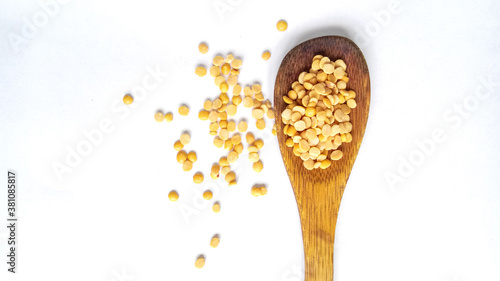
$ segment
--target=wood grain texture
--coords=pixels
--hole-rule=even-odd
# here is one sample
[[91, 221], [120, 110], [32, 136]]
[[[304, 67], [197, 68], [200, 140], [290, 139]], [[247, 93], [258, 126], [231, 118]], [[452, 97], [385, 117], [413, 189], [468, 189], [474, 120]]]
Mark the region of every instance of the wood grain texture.
[[[344, 37], [334, 36], [326, 36], [309, 40], [297, 46], [286, 55], [281, 64], [276, 78], [274, 102], [276, 110], [277, 136], [284, 163], [292, 185], [297, 202], [301, 221], [305, 256], [305, 281], [328, 281], [333, 280], [333, 256], [335, 232], [338, 213], [342, 196], [364, 134], [368, 116], [370, 100], [370, 82], [368, 68], [362, 52], [352, 41]], [[299, 74], [310, 69], [313, 57], [318, 54], [328, 56], [331, 60], [342, 59], [346, 62], [349, 79], [348, 88], [356, 92], [357, 107], [351, 111], [350, 115], [353, 128], [351, 133], [353, 138], [352, 143], [343, 143], [339, 148], [344, 154], [343, 158], [338, 161], [332, 161], [332, 165], [325, 170], [317, 169], [310, 171], [305, 168], [301, 159], [293, 154], [292, 149], [285, 145], [286, 137], [283, 133], [284, 125], [281, 121], [281, 112], [287, 107], [282, 98], [291, 88], [291, 84], [298, 79]]]

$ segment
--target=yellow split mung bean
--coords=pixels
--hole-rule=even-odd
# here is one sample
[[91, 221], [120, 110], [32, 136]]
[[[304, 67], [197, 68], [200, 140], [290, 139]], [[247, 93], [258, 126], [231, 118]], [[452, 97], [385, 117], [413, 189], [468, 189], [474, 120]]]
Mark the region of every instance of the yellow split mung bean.
[[337, 161], [342, 158], [342, 151], [338, 150], [342, 143], [348, 143], [352, 141], [351, 132], [353, 128], [349, 115], [357, 105], [355, 101], [356, 93], [352, 90], [347, 90], [347, 84], [349, 80], [346, 63], [340, 59], [332, 61], [326, 56], [318, 55], [313, 58], [310, 70], [302, 72], [291, 86], [291, 90], [282, 98], [287, 105], [281, 114], [281, 118], [284, 125], [283, 132], [287, 137], [285, 145], [293, 149], [294, 154], [302, 159], [305, 168], [309, 170], [318, 168], [325, 169], [331, 166], [331, 160]]
[[179, 196], [177, 192], [173, 190], [174, 191], [170, 191], [168, 195], [169, 200], [173, 202], [177, 201], [179, 198]]
[[189, 113], [189, 109], [188, 107], [183, 105], [184, 106], [180, 106], [178, 110], [179, 114], [183, 116], [187, 116]]
[[133, 103], [134, 99], [131, 95], [128, 94], [124, 96], [123, 99], [124, 104], [129, 105]]
[[200, 43], [198, 47], [200, 53], [205, 54], [207, 53], [209, 49], [207, 44], [205, 43]]
[[155, 112], [154, 119], [158, 122], [163, 122], [164, 120], [164, 114], [161, 112], [157, 112], [156, 114]]

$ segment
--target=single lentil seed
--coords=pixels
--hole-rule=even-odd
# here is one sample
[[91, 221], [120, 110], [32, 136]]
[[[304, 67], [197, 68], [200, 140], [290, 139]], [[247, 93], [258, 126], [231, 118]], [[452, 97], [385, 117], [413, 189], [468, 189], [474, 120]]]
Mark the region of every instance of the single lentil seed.
[[180, 106], [178, 110], [179, 114], [183, 116], [187, 116], [189, 113], [189, 108], [185, 106]]
[[193, 151], [189, 152], [187, 155], [187, 159], [192, 162], [195, 163], [197, 160], [197, 156], [195, 152]]
[[278, 21], [276, 26], [278, 30], [282, 32], [286, 30], [288, 26], [286, 21], [282, 20], [281, 20], [279, 21]]
[[129, 105], [133, 103], [134, 99], [131, 95], [128, 94], [124, 96], [123, 99], [124, 104]]
[[199, 184], [203, 182], [204, 178], [203, 174], [200, 172], [196, 172], [198, 173], [194, 174], [193, 179], [194, 183]]
[[211, 67], [209, 72], [210, 74], [210, 76], [214, 77], [214, 78], [219, 76], [221, 72], [220, 67], [215, 65]]
[[258, 173], [262, 171], [263, 168], [263, 164], [260, 160], [253, 163], [253, 170]]
[[203, 199], [208, 200], [212, 199], [214, 195], [213, 195], [212, 191], [208, 190], [204, 192], [203, 193]]
[[208, 48], [207, 44], [203, 43], [200, 43], [198, 47], [200, 53], [205, 54], [207, 53], [209, 49]]
[[182, 134], [180, 138], [180, 142], [184, 145], [185, 145], [189, 144], [190, 140], [190, 135], [186, 133]]
[[232, 68], [237, 69], [239, 69], [242, 65], [242, 61], [238, 59], [234, 59], [231, 63]]
[[222, 56], [218, 56], [214, 57], [213, 61], [213, 65], [218, 66], [219, 66], [224, 63], [225, 60], [224, 59]]
[[216, 202], [215, 202], [212, 208], [213, 212], [218, 213], [220, 212], [220, 203]]
[[205, 258], [203, 256], [199, 256], [201, 257], [198, 257], [195, 263], [195, 267], [199, 269], [203, 268], [205, 264]]
[[251, 162], [256, 162], [260, 160], [260, 158], [259, 154], [255, 152], [251, 152], [248, 157]]
[[176, 141], [174, 144], [174, 148], [177, 152], [178, 151], [182, 150], [184, 146], [180, 141]]
[[183, 170], [186, 171], [190, 171], [192, 169], [193, 165], [193, 163], [191, 161], [187, 160], [185, 162], [184, 160], [183, 166]]
[[219, 245], [220, 241], [220, 239], [218, 235], [216, 235], [211, 239], [210, 244], [210, 245], [212, 248], [216, 248]]
[[262, 59], [266, 61], [270, 59], [271, 55], [272, 54], [268, 51], [264, 52], [262, 55]]
[[155, 112], [154, 119], [158, 122], [163, 122], [164, 120], [164, 114], [161, 112], [157, 112], [156, 114]]
[[254, 135], [252, 134], [254, 133], [249, 132], [246, 134], [246, 138], [247, 144], [249, 144], [250, 145], [254, 143], [255, 139]]
[[179, 198], [179, 196], [177, 192], [173, 190], [169, 192], [168, 197], [170, 201], [174, 202], [178, 200]]
[[202, 66], [198, 66], [197, 68], [196, 66], [195, 73], [195, 74], [201, 77], [205, 76], [207, 73], [207, 72], [206, 68]]
[[198, 117], [199, 119], [204, 121], [207, 120], [208, 120], [210, 112], [205, 110], [201, 110], [198, 115]]
[[247, 122], [243, 121], [240, 121], [238, 124], [237, 129], [238, 127], [238, 131], [243, 132], [244, 132], [248, 129], [248, 125]]
[[256, 121], [256, 125], [257, 129], [261, 130], [265, 129], [266, 125], [264, 119], [259, 119]]
[[178, 152], [176, 158], [178, 163], [182, 164], [186, 161], [187, 157], [187, 153], [184, 151], [182, 150]]
[[227, 130], [230, 132], [234, 132], [236, 129], [236, 125], [234, 121], [229, 121], [227, 125]]
[[173, 120], [173, 115], [172, 113], [169, 113], [165, 114], [165, 120], [168, 122], [172, 122]]

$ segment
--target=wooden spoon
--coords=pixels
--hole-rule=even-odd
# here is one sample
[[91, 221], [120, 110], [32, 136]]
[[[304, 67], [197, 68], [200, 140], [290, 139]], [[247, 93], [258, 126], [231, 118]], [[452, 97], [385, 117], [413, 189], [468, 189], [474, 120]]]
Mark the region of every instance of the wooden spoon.
[[[364, 134], [368, 116], [370, 97], [370, 82], [368, 68], [362, 52], [352, 41], [344, 37], [336, 36], [326, 36], [309, 40], [295, 47], [286, 55], [281, 64], [276, 78], [275, 87], [274, 105], [276, 110], [277, 136], [284, 163], [292, 185], [298, 206], [301, 222], [305, 256], [305, 281], [328, 281], [333, 280], [333, 254], [336, 223], [341, 199]], [[342, 59], [346, 62], [349, 79], [346, 87], [355, 91], [357, 107], [351, 111], [350, 115], [352, 126], [352, 142], [342, 144], [339, 148], [343, 153], [343, 157], [337, 161], [332, 161], [332, 165], [326, 169], [316, 169], [309, 171], [303, 165], [303, 160], [293, 154], [292, 148], [285, 146], [286, 137], [283, 133], [284, 125], [281, 121], [281, 113], [286, 107], [283, 97], [291, 88], [291, 84], [298, 79], [299, 74], [310, 69], [313, 57], [319, 54], [329, 57], [333, 61], [337, 59]]]

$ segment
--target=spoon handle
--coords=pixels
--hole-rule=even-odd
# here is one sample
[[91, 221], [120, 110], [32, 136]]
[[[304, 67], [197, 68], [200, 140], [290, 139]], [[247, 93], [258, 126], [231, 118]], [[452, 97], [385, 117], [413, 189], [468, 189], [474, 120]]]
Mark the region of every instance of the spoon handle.
[[335, 232], [340, 202], [345, 185], [345, 182], [333, 181], [337, 183], [324, 184], [324, 183], [303, 182], [302, 188], [296, 188], [297, 192], [301, 192], [300, 196], [296, 196], [296, 198], [304, 198], [298, 204], [301, 221], [305, 258], [305, 281], [333, 281], [333, 259]]

